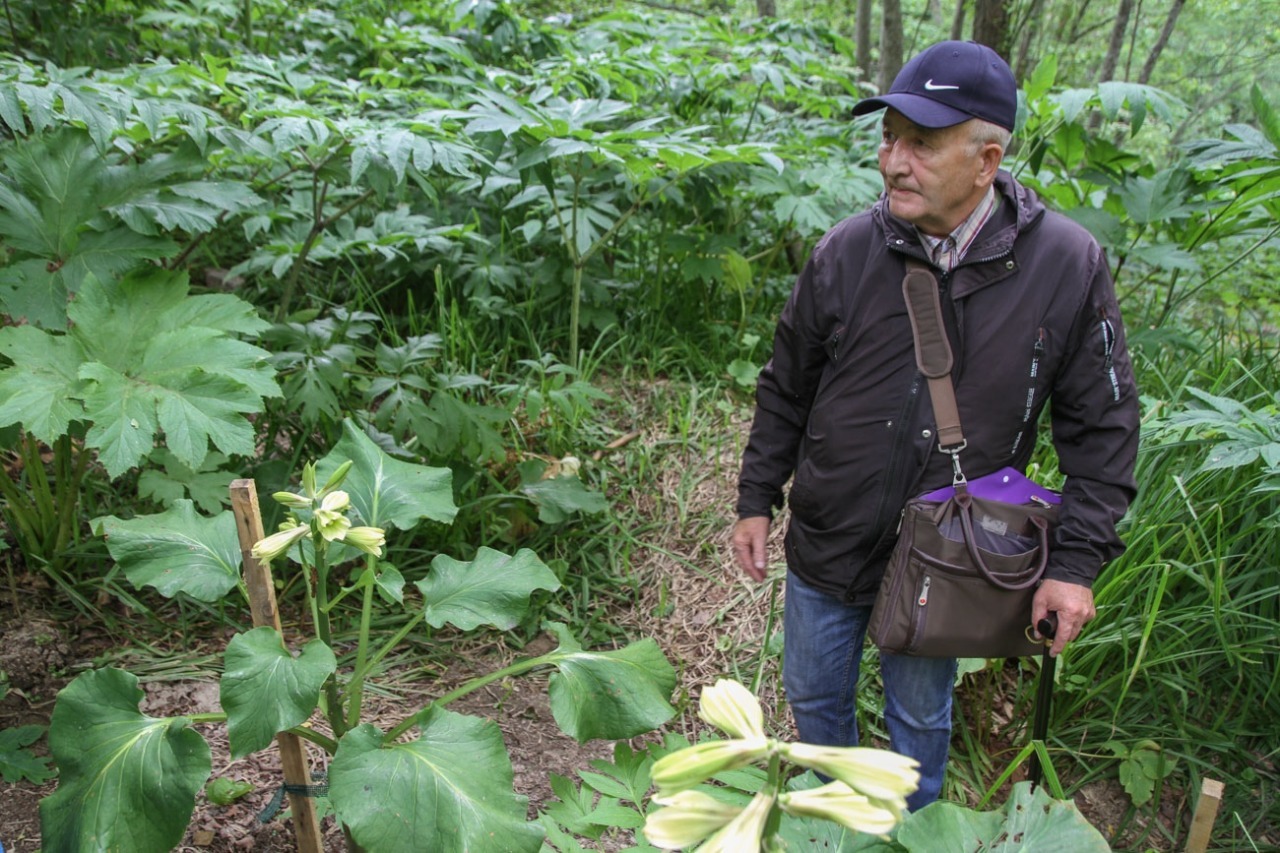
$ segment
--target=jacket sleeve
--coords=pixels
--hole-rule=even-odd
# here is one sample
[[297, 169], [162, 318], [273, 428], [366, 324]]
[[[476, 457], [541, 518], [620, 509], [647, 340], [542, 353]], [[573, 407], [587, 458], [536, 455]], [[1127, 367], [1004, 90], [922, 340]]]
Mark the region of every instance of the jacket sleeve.
[[756, 392], [756, 409], [740, 473], [737, 511], [739, 518], [769, 516], [783, 504], [783, 487], [793, 472], [799, 447], [819, 380], [828, 357], [825, 348], [837, 342], [829, 339], [834, 331], [834, 324], [820, 307], [830, 283], [825, 281], [823, 257], [824, 242], [820, 242], [803, 269], [783, 310], [776, 328], [772, 356], [759, 375]]
[[1115, 528], [1135, 495], [1134, 470], [1139, 439], [1140, 416], [1137, 392], [1113, 285], [1103, 253], [1096, 244], [1091, 244], [1086, 269], [1087, 290], [1075, 319], [1064, 363], [1056, 378], [1050, 402], [1053, 438], [1065, 480], [1060, 517], [1045, 577], [1090, 586], [1104, 565], [1125, 551]]

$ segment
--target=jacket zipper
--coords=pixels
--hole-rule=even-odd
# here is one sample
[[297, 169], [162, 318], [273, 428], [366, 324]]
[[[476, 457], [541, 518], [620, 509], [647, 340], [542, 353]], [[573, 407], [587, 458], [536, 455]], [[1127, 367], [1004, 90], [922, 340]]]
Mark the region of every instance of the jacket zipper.
[[1037, 336], [1033, 348], [1032, 357], [1029, 370], [1029, 382], [1027, 390], [1022, 421], [1023, 426], [1016, 435], [1011, 449], [1010, 456], [1016, 455], [1031, 420], [1031, 416], [1034, 409], [1036, 382], [1039, 373], [1040, 363], [1045, 351], [1045, 333], [1044, 328], [1037, 328]]
[[1113, 401], [1120, 401], [1120, 388], [1113, 360], [1113, 351], [1116, 340], [1114, 326], [1106, 314], [1104, 308], [1099, 308], [1098, 312], [1105, 359], [1104, 366], [1111, 386]]

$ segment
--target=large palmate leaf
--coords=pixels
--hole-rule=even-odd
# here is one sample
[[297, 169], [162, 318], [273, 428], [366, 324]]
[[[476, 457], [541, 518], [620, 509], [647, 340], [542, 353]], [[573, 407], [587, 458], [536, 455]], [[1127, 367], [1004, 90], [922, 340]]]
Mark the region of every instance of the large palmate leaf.
[[144, 260], [160, 258], [175, 251], [175, 243], [161, 236], [139, 233], [102, 219], [102, 209], [142, 188], [149, 179], [141, 169], [109, 166], [92, 141], [82, 132], [67, 128], [37, 139], [24, 140], [3, 154], [3, 176], [0, 180], [0, 239], [18, 252], [15, 262], [0, 271], [0, 305], [6, 313], [45, 328], [64, 328], [68, 298], [76, 293], [89, 274], [107, 280]]
[[224, 675], [220, 683], [221, 705], [227, 713], [231, 752], [234, 759], [268, 747], [275, 734], [303, 723], [315, 708], [324, 682], [336, 669], [336, 659], [331, 649], [318, 638], [307, 643], [295, 659], [285, 646], [279, 632], [267, 625], [233, 637], [226, 649]]
[[344, 462], [349, 460], [354, 463], [343, 485], [365, 525], [411, 529], [426, 518], [447, 523], [452, 521], [457, 511], [452, 492], [452, 472], [448, 469], [422, 466], [393, 459], [383, 451], [351, 421], [343, 423], [343, 437], [331, 452], [317, 464], [318, 481], [323, 482]]
[[191, 501], [180, 498], [164, 513], [125, 520], [110, 515], [93, 521], [94, 531], [105, 537], [109, 552], [131, 583], [138, 587], [151, 586], [168, 597], [183, 593], [202, 601], [212, 602], [219, 600], [238, 584], [241, 558], [233, 513], [227, 511], [211, 518], [200, 517]]
[[80, 381], [77, 372], [84, 358], [83, 350], [78, 342], [69, 337], [51, 335], [30, 326], [0, 328], [0, 352], [13, 364], [0, 372], [0, 425], [21, 424], [41, 441], [50, 444], [67, 433], [70, 423], [83, 417], [84, 407], [78, 396]]
[[440, 554], [433, 559], [431, 574], [416, 584], [425, 602], [426, 622], [437, 628], [449, 623], [466, 631], [485, 624], [504, 630], [514, 628], [526, 612], [530, 596], [535, 589], [554, 590], [560, 587], [559, 581], [547, 566], [530, 550], [522, 549], [513, 557], [486, 547], [480, 547], [474, 562], [466, 563]]
[[344, 736], [329, 770], [330, 797], [338, 817], [362, 847], [382, 853], [464, 853], [518, 853], [540, 849], [542, 829], [525, 821], [527, 799], [512, 792], [513, 771], [498, 727], [492, 722], [433, 707], [422, 720], [420, 739], [407, 743], [384, 743], [382, 734], [371, 725], [362, 725]]
[[978, 812], [950, 803], [939, 801], [912, 815], [902, 826], [897, 837], [898, 843], [907, 850], [927, 850], [938, 853], [1013, 853], [1026, 850], [1057, 850], [1075, 853], [1105, 852], [1111, 849], [1100, 833], [1085, 819], [1071, 802], [1054, 800], [1041, 785], [1033, 790], [1029, 781], [1014, 785], [1012, 794], [1001, 811]]
[[115, 850], [142, 853], [168, 851], [180, 843], [194, 808], [196, 795], [211, 773], [210, 749], [202, 737], [191, 729], [188, 718], [152, 718], [141, 713], [138, 706], [143, 696], [135, 676], [121, 670], [107, 669], [82, 674], [60, 693], [49, 730], [49, 744], [60, 772], [58, 791], [40, 802], [43, 846], [47, 850]]
[[559, 639], [559, 647], [544, 657], [558, 669], [550, 678], [549, 691], [553, 715], [563, 731], [581, 742], [595, 738], [624, 739], [655, 729], [671, 718], [675, 712], [668, 700], [676, 683], [675, 671], [652, 639], [645, 639], [615, 651], [585, 652], [563, 624], [553, 623], [548, 626]]
[[[70, 334], [80, 345], [85, 359], [78, 372], [87, 419], [92, 422], [85, 443], [96, 449], [109, 474], [116, 477], [137, 464], [155, 447], [157, 432], [162, 430], [169, 450], [187, 467], [198, 470], [212, 446], [227, 455], [253, 452], [253, 432], [245, 415], [263, 410], [263, 396], [279, 396], [266, 351], [228, 336], [230, 332], [251, 333], [265, 327], [249, 304], [230, 296], [188, 297], [186, 274], [154, 270], [136, 272], [118, 282], [106, 283], [88, 277], [67, 313], [75, 325]], [[15, 367], [32, 372], [36, 365], [24, 363]]]

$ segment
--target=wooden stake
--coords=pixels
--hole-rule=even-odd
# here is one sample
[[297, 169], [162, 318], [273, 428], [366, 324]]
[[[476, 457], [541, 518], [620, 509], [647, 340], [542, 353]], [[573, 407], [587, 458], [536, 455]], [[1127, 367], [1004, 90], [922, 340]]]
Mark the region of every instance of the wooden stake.
[[[252, 479], [236, 479], [230, 485], [232, 508], [235, 516], [241, 549], [245, 583], [249, 594], [253, 624], [257, 627], [266, 625], [282, 631], [269, 564], [263, 563], [252, 556], [251, 549], [264, 535], [255, 484]], [[314, 799], [301, 793], [289, 793], [294, 827], [299, 853], [324, 853]], [[288, 786], [301, 789], [311, 785], [307, 754], [302, 738], [287, 732], [280, 732], [276, 737], [281, 756], [285, 781]]]
[[1224, 789], [1224, 783], [1208, 778], [1203, 780], [1200, 797], [1195, 809], [1185, 853], [1204, 853], [1209, 843], [1211, 833], [1221, 801]]

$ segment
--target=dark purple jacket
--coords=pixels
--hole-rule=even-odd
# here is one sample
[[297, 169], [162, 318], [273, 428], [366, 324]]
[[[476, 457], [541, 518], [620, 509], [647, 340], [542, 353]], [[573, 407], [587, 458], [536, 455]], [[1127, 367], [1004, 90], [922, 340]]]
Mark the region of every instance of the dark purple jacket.
[[[934, 419], [926, 385], [916, 369], [912, 335], [901, 290], [907, 254], [928, 262], [913, 226], [890, 215], [883, 199], [866, 212], [842, 221], [821, 239], [800, 276], [777, 325], [773, 355], [758, 379], [756, 412], [739, 481], [738, 517], [767, 516], [781, 504], [783, 484], [794, 474], [788, 500], [792, 515], [785, 542], [789, 567], [810, 585], [853, 602], [871, 604], [893, 545], [899, 512], [909, 497], [951, 482], [950, 458], [937, 450]], [[1112, 281], [1101, 249], [1085, 229], [1044, 207], [1035, 194], [1001, 171], [996, 182], [999, 205], [958, 267], [938, 280], [956, 359], [952, 374], [967, 446], [960, 459], [970, 479], [1009, 466], [1024, 470], [1036, 442], [1036, 423], [1047, 402], [1064, 485], [1061, 512], [1046, 577], [1088, 585], [1124, 547], [1114, 529], [1135, 493], [1133, 471], [1138, 442], [1138, 401]]]

